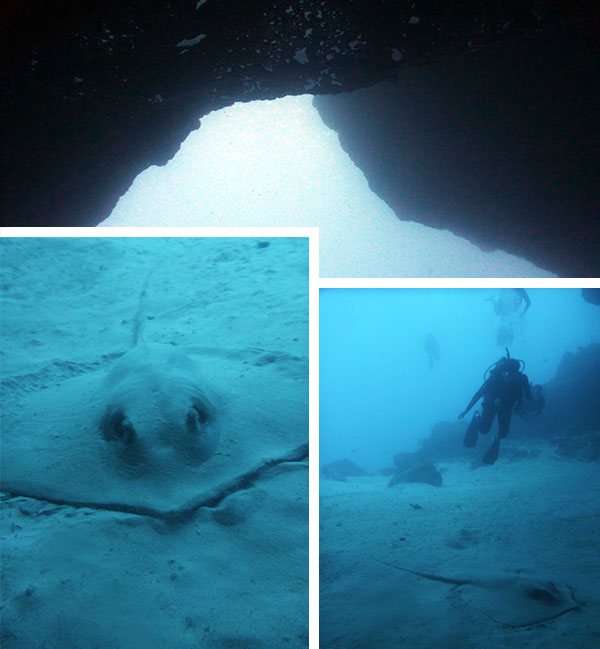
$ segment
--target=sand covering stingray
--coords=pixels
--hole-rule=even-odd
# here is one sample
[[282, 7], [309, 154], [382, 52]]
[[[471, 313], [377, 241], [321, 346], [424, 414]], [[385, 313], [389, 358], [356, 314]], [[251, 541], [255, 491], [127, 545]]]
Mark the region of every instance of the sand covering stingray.
[[[256, 349], [233, 350], [202, 348], [184, 351], [171, 345], [143, 344], [131, 350], [109, 366], [90, 371], [89, 366], [68, 365], [72, 376], [57, 384], [27, 392], [7, 391], [3, 402], [1, 475], [2, 491], [39, 498], [159, 515], [177, 512], [217, 497], [275, 462], [302, 459], [307, 455], [307, 359]], [[121, 403], [111, 393], [111, 386], [124, 367], [139, 382], [133, 381], [117, 398], [143, 411], [136, 417], [150, 421], [168, 417], [167, 408], [155, 403], [156, 383], [164, 385], [163, 397], [172, 403], [174, 395], [186, 394], [190, 381], [200, 386], [202, 409], [183, 415], [189, 429], [197, 431], [205, 426], [220, 440], [204, 452], [201, 447], [196, 456], [186, 446], [182, 451], [172, 444], [159, 449], [141, 446], [137, 457], [122, 459], [114, 450], [130, 432], [129, 420], [120, 415]], [[138, 372], [140, 362], [149, 364]]]
[[433, 574], [414, 571], [386, 562], [378, 561], [379, 563], [434, 581], [452, 584], [459, 598], [467, 605], [479, 611], [497, 623], [510, 627], [524, 627], [542, 623], [579, 608], [568, 587], [554, 582], [527, 576], [512, 575], [501, 575], [484, 578], [462, 579], [449, 578]]

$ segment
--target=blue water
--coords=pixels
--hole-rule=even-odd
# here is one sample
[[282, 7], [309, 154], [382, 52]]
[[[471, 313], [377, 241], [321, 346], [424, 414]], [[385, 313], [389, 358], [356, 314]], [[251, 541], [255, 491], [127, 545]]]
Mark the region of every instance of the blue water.
[[[512, 356], [524, 360], [528, 377], [535, 383], [545, 383], [553, 377], [564, 353], [593, 342], [600, 342], [600, 308], [584, 301], [576, 289], [528, 289], [532, 306], [523, 314], [525, 304], [516, 305], [509, 288], [503, 291], [480, 289], [322, 289], [320, 293], [320, 434], [321, 464], [347, 457], [370, 470], [389, 465], [393, 454], [399, 451], [415, 451], [419, 439], [428, 435], [431, 426], [439, 421], [455, 419], [481, 384], [487, 367], [505, 353], [504, 345], [498, 345], [497, 334], [502, 327], [512, 330], [513, 339], [508, 348]], [[431, 369], [425, 342], [430, 333], [439, 344], [439, 359]], [[495, 312], [494, 303], [509, 312], [512, 305], [517, 310], [502, 316]]]

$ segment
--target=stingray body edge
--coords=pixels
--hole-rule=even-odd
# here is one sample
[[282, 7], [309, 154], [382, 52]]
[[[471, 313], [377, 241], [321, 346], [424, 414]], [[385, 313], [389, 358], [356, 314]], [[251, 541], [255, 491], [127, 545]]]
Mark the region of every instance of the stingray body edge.
[[308, 435], [308, 390], [306, 373], [298, 374], [296, 358], [274, 353], [272, 363], [260, 363], [249, 350], [204, 350], [198, 354], [170, 344], [148, 342], [144, 333], [144, 286], [133, 326], [133, 346], [102, 370], [91, 364], [89, 369], [31, 390], [5, 391], [0, 421], [2, 428], [2, 452], [0, 456], [0, 487], [7, 492], [54, 502], [164, 516], [177, 515], [217, 497], [227, 489], [305, 443]]
[[501, 575], [482, 578], [455, 578], [408, 569], [391, 563], [375, 559], [378, 563], [432, 581], [449, 584], [464, 604], [480, 612], [494, 622], [510, 628], [523, 628], [545, 623], [557, 618], [569, 612], [580, 609], [581, 605], [574, 599], [572, 590], [567, 586], [550, 580], [526, 576]]

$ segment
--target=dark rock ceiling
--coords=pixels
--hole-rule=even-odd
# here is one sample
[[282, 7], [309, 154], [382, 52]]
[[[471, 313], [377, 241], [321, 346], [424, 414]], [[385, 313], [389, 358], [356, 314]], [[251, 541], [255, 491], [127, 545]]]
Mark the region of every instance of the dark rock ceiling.
[[448, 229], [487, 250], [503, 249], [563, 276], [600, 276], [600, 141], [594, 131], [600, 105], [590, 82], [599, 68], [590, 61], [561, 55], [564, 50], [572, 52], [579, 45], [574, 34], [562, 33], [560, 41], [541, 34], [534, 40], [503, 41], [477, 54], [401, 71], [396, 82], [384, 82], [355, 92], [315, 97], [314, 101], [325, 123], [339, 133], [341, 144], [368, 179], [372, 190], [387, 202], [397, 214], [435, 228]]
[[[477, 93], [486, 67], [471, 61], [484, 61], [491, 52], [535, 51], [535, 57], [556, 62], [557, 67], [579, 76], [574, 84], [582, 96], [570, 97], [565, 104], [575, 124], [589, 119], [589, 143], [581, 147], [580, 163], [574, 171], [573, 195], [586, 185], [593, 139], [597, 135], [592, 108], [598, 97], [597, 79], [592, 71], [598, 62], [597, 2], [560, 0], [469, 1], [305, 0], [296, 2], [254, 0], [6, 0], [0, 9], [2, 20], [2, 181], [0, 198], [2, 225], [93, 225], [105, 218], [137, 174], [151, 165], [165, 164], [176, 152], [180, 143], [197, 126], [199, 117], [237, 101], [267, 99], [290, 94], [331, 94], [365, 88], [390, 78], [401, 88], [404, 71], [411, 80], [411, 93], [443, 72], [430, 71], [460, 66], [463, 59], [467, 70], [479, 67], [472, 87], [452, 88], [451, 95]], [[435, 227], [448, 227], [490, 249], [499, 246], [526, 255], [538, 246], [532, 259], [564, 275], [598, 275], [598, 263], [590, 255], [591, 245], [598, 247], [598, 215], [590, 217], [596, 208], [597, 192], [567, 203], [561, 214], [569, 213], [569, 228], [553, 228], [545, 238], [543, 218], [520, 227], [514, 237], [489, 224], [474, 222], [472, 213], [463, 220], [452, 211], [461, 202], [441, 193], [431, 205], [446, 207]], [[536, 202], [543, 185], [516, 187], [513, 213], [501, 218], [524, 220], [519, 204]], [[372, 186], [393, 204], [382, 187], [389, 180], [390, 168], [373, 177], [368, 163], [364, 170]], [[378, 153], [396, 164], [398, 141]], [[428, 201], [421, 201], [422, 212], [415, 217], [424, 222], [432, 222]], [[565, 127], [564, 116], [545, 125], [556, 133]], [[363, 132], [380, 132], [379, 115], [373, 125], [363, 121]], [[437, 82], [428, 86], [425, 101], [436, 101]], [[497, 78], [499, 88], [509, 87], [511, 79]], [[551, 78], [552, 62], [545, 64], [543, 74]], [[524, 112], [524, 119], [538, 119], [536, 111]], [[551, 194], [554, 182], [550, 175], [546, 183]], [[502, 155], [509, 160], [511, 142]], [[489, 115], [501, 115], [504, 106]], [[417, 123], [417, 110], [409, 118]], [[417, 190], [424, 192], [427, 178]]]

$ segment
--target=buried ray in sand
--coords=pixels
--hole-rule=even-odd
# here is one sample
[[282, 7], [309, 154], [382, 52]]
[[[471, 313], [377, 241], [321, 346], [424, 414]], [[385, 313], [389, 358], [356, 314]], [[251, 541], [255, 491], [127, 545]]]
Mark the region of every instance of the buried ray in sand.
[[[307, 455], [305, 397], [305, 363], [301, 358], [259, 350], [204, 350], [200, 363], [174, 346], [144, 343], [133, 348], [118, 360], [107, 373], [101, 370], [73, 377], [56, 386], [5, 401], [3, 422], [2, 487], [7, 492], [55, 501], [157, 515], [182, 512], [213, 500], [240, 480], [277, 461], [302, 459]], [[216, 376], [220, 387], [207, 390], [203, 376]]]
[[[3, 418], [2, 486], [6, 492], [50, 500], [155, 515], [183, 513], [209, 503], [275, 462], [306, 459], [306, 364], [300, 357], [257, 349], [233, 350], [204, 349], [198, 361], [173, 345], [146, 343], [136, 329], [133, 348], [122, 356], [106, 371], [89, 372], [69, 379], [55, 387], [6, 400]], [[216, 377], [221, 387], [215, 389], [206, 377]]]
[[579, 608], [570, 589], [566, 586], [550, 581], [532, 577], [516, 575], [500, 575], [483, 578], [462, 579], [446, 577], [434, 574], [415, 571], [383, 561], [378, 560], [381, 564], [430, 580], [453, 585], [456, 595], [467, 605], [481, 612], [495, 622], [508, 627], [525, 627], [543, 623]]

